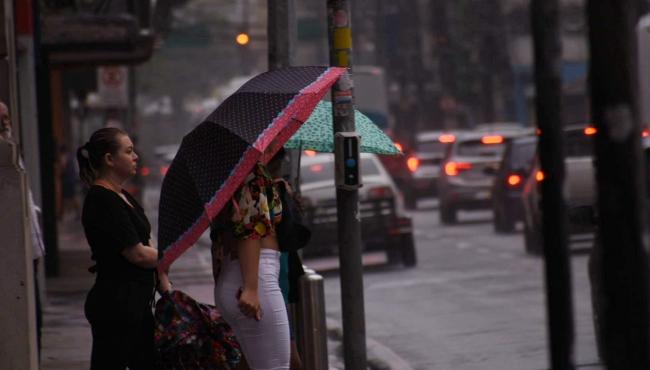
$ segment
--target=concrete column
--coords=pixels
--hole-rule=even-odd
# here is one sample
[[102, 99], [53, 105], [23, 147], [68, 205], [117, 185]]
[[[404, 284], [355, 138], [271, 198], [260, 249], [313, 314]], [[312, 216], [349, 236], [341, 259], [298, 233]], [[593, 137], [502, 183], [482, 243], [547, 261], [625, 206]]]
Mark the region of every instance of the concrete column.
[[0, 139], [0, 203], [2, 207], [0, 214], [0, 232], [3, 254], [0, 260], [0, 270], [2, 274], [0, 281], [0, 313], [0, 331], [5, 339], [0, 342], [0, 369], [38, 370], [35, 313], [35, 300], [33, 274], [32, 253], [29, 241], [29, 223], [26, 198], [26, 180], [24, 170], [18, 166], [18, 154], [15, 144]]

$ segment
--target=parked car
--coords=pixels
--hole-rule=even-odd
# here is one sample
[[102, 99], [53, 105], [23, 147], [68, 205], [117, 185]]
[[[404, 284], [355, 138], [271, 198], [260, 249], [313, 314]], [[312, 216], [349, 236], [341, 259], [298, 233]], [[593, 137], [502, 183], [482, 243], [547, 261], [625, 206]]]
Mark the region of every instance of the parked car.
[[416, 135], [415, 146], [415, 150], [405, 157], [406, 165], [409, 171], [410, 179], [404, 183], [401, 190], [403, 190], [405, 206], [410, 209], [416, 208], [417, 200], [422, 197], [431, 196], [436, 196], [438, 192], [437, 188], [441, 165], [444, 155], [447, 146], [451, 144], [455, 141], [456, 134], [451, 132], [434, 131], [420, 132]]
[[[564, 128], [566, 149], [565, 166], [564, 193], [569, 223], [568, 231], [570, 235], [593, 233], [595, 226], [592, 217], [596, 196], [595, 179], [593, 164], [593, 136], [596, 130], [592, 127], [583, 125], [573, 125]], [[540, 168], [537, 158], [533, 169], [526, 180], [522, 194], [524, 213], [524, 239], [526, 252], [533, 254], [538, 254], [542, 253], [541, 208], [540, 182], [544, 180], [544, 175]]]
[[506, 145], [503, 157], [495, 176], [492, 189], [493, 207], [493, 218], [494, 230], [497, 232], [510, 232], [514, 231], [517, 221], [522, 221], [524, 212], [521, 197], [525, 182], [529, 175], [534, 164], [534, 160], [537, 144], [537, 137], [532, 135], [511, 139]]
[[529, 131], [521, 129], [493, 130], [482, 130], [467, 132], [458, 135], [454, 143], [449, 146], [442, 165], [442, 169], [439, 179], [439, 205], [440, 219], [443, 224], [452, 224], [457, 222], [457, 210], [488, 209], [492, 208], [492, 184], [507, 141], [515, 137], [523, 136]]
[[[405, 215], [399, 193], [392, 179], [375, 154], [373, 154], [361, 153], [361, 167], [363, 186], [359, 191], [361, 224], [363, 252], [378, 251], [385, 251], [390, 264], [402, 263], [406, 266], [414, 266], [417, 262], [411, 218]], [[300, 170], [300, 189], [308, 225], [312, 230], [312, 237], [309, 244], [303, 251], [303, 258], [338, 255], [337, 234], [337, 217], [336, 194], [334, 183], [334, 155], [330, 153], [312, 154], [308, 155], [302, 154]]]

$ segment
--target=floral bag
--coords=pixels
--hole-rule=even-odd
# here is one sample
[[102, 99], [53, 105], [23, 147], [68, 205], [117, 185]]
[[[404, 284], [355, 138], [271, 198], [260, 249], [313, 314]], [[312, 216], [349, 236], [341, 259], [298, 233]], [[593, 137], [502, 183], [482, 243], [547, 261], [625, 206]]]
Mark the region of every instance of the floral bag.
[[238, 365], [242, 358], [240, 347], [231, 328], [220, 315], [214, 306], [200, 303], [180, 291], [164, 292], [162, 296], [157, 302], [155, 308], [155, 340], [157, 359], [157, 369], [174, 370], [205, 369], [233, 369]]

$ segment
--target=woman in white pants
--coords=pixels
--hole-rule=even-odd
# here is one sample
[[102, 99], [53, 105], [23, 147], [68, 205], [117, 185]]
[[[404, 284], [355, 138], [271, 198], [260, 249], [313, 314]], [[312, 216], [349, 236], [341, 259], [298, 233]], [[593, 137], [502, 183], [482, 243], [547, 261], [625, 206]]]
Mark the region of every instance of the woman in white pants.
[[213, 264], [213, 271], [215, 279], [215, 304], [225, 319], [233, 328], [249, 366], [253, 370], [288, 370], [290, 357], [290, 338], [287, 311], [279, 285], [280, 255], [278, 243], [275, 234], [275, 225], [281, 220], [282, 206], [276, 189], [268, 170], [261, 164], [257, 164], [242, 186], [238, 189], [228, 207], [224, 209], [213, 224], [211, 229]]

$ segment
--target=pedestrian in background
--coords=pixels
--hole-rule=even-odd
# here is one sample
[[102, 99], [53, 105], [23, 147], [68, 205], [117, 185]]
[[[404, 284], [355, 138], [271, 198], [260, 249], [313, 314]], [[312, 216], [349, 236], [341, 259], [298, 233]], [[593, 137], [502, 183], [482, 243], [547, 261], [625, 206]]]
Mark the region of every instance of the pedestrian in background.
[[[85, 304], [85, 314], [91, 326], [93, 338], [91, 360], [91, 370], [107, 369], [116, 370], [138, 370], [154, 368], [154, 323], [152, 308], [156, 285], [157, 249], [152, 246], [150, 234], [151, 227], [142, 207], [123, 187], [124, 182], [136, 173], [138, 156], [128, 135], [118, 128], [103, 128], [92, 134], [89, 141], [77, 150], [80, 177], [89, 188], [84, 201], [82, 213], [82, 223], [95, 265], [88, 270], [96, 274], [96, 281], [87, 296]], [[161, 285], [166, 285], [169, 281], [161, 281]]]
[[[311, 236], [311, 232], [303, 223], [303, 213], [298, 196], [288, 182], [282, 176], [282, 165], [287, 157], [284, 149], [280, 149], [277, 153], [268, 163], [268, 168], [278, 191], [282, 207], [282, 218], [277, 227], [277, 236], [281, 252], [280, 285], [287, 308], [298, 303], [299, 281], [300, 277], [305, 274], [301, 258], [297, 251], [306, 246]], [[290, 370], [302, 370], [302, 362], [295, 337], [295, 323], [290, 320], [291, 355]]]
[[241, 347], [248, 365], [252, 370], [288, 370], [290, 359], [290, 341], [288, 317], [279, 283], [280, 261], [280, 253], [275, 228], [282, 216], [282, 205], [276, 188], [266, 166], [258, 162], [247, 177], [244, 183], [236, 192], [228, 204], [214, 220], [211, 227], [213, 270], [215, 278], [215, 305], [233, 330]]

